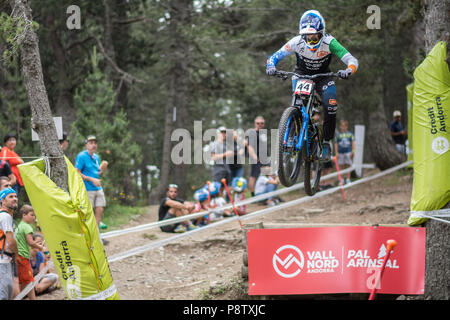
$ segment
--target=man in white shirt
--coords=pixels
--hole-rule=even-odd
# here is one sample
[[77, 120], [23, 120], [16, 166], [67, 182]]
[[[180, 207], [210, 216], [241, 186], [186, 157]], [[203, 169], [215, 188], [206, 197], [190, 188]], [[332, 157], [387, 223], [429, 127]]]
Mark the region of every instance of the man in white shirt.
[[[258, 195], [274, 191], [276, 190], [280, 182], [277, 176], [271, 172], [271, 166], [263, 166], [261, 169], [261, 174], [256, 181], [255, 190], [255, 195], [258, 196]], [[276, 205], [280, 201], [275, 197], [269, 197], [267, 200], [267, 204], [270, 206]]]
[[12, 260], [13, 254], [18, 255], [17, 244], [14, 237], [14, 230], [12, 214], [17, 209], [18, 203], [16, 192], [11, 188], [7, 188], [0, 191], [0, 300], [11, 300], [13, 297], [13, 290], [14, 286], [13, 277]]

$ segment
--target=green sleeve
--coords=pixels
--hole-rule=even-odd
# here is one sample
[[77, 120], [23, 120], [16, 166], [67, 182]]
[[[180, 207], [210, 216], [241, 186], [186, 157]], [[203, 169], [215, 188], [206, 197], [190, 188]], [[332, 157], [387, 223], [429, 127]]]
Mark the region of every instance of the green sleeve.
[[348, 50], [343, 47], [337, 40], [333, 38], [331, 41], [329, 46], [330, 52], [334, 54], [341, 59], [345, 54], [349, 53]]

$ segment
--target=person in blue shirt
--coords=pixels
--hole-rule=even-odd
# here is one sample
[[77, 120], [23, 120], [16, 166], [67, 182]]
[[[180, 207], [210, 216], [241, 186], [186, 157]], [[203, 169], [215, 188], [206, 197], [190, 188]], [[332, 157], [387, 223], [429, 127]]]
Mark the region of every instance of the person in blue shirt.
[[[348, 121], [344, 120], [340, 120], [340, 131], [336, 135], [336, 141], [335, 145], [336, 155], [338, 163], [339, 169], [342, 170], [347, 168], [351, 166], [355, 148], [355, 139], [353, 134], [348, 129]], [[345, 183], [350, 183], [351, 172], [349, 172], [346, 179]]]
[[[101, 164], [99, 155], [96, 153], [98, 145], [97, 144], [97, 138], [93, 135], [89, 135], [85, 141], [86, 149], [77, 155], [75, 163], [75, 167], [80, 174], [83, 180], [93, 208], [98, 226], [100, 225], [101, 220], [104, 208], [106, 205], [106, 201], [102, 186], [100, 176], [106, 171], [107, 165], [106, 161]], [[104, 245], [108, 243], [108, 240], [103, 240]]]

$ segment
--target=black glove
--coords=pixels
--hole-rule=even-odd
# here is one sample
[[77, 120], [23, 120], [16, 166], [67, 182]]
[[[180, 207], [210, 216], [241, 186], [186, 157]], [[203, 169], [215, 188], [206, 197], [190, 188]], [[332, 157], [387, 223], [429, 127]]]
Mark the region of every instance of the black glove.
[[345, 70], [339, 70], [337, 73], [340, 78], [344, 79], [348, 79], [351, 74], [352, 74], [353, 70], [349, 68]]

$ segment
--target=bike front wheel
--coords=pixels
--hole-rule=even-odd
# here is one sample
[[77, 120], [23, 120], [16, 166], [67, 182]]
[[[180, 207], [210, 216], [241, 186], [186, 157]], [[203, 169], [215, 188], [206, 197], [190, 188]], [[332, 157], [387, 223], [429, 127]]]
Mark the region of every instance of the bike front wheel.
[[321, 176], [322, 164], [319, 159], [319, 149], [320, 147], [318, 134], [312, 134], [311, 139], [310, 150], [309, 155], [305, 155], [304, 172], [304, 185], [305, 191], [307, 195], [312, 196], [317, 192], [319, 188], [319, 184]]
[[289, 107], [284, 112], [280, 120], [279, 127], [279, 133], [278, 176], [281, 183], [287, 187], [291, 186], [296, 182], [303, 160], [300, 150], [296, 150], [297, 141], [301, 127], [301, 119], [299, 110], [293, 107]]

